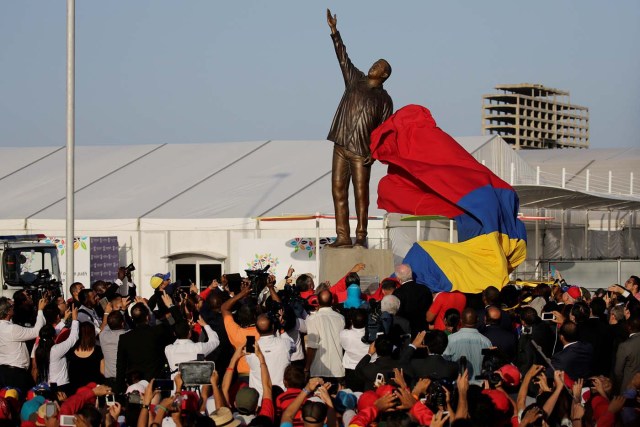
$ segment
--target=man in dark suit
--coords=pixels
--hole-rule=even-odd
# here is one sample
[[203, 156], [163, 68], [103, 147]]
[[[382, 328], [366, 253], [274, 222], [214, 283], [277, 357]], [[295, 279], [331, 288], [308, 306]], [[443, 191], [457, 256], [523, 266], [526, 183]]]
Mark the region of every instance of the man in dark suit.
[[614, 378], [616, 390], [620, 390], [620, 394], [625, 391], [635, 373], [640, 372], [640, 317], [635, 316], [629, 318], [627, 322], [627, 327], [630, 334], [628, 339], [619, 345], [616, 355], [614, 371]]
[[543, 358], [532, 345], [532, 340], [541, 347], [542, 351], [546, 357], [551, 357], [553, 353], [556, 325], [550, 325], [549, 322], [542, 321], [533, 307], [523, 307], [520, 313], [520, 317], [522, 322], [522, 332], [518, 341], [518, 347], [516, 359], [516, 365], [521, 372], [527, 372], [534, 363], [541, 365], [545, 363]]
[[411, 266], [404, 264], [400, 264], [395, 269], [395, 274], [402, 285], [392, 293], [400, 299], [400, 309], [397, 314], [410, 321], [412, 337], [415, 337], [419, 332], [428, 330], [426, 318], [426, 314], [433, 301], [433, 297], [431, 292], [427, 286], [421, 285], [414, 282]]
[[559, 336], [563, 349], [555, 354], [551, 359], [552, 366], [557, 370], [563, 370], [571, 379], [576, 380], [580, 378], [588, 378], [591, 374], [593, 358], [593, 347], [588, 343], [578, 341], [577, 325], [571, 321], [564, 322], [559, 331]]
[[[419, 333], [413, 343], [406, 348], [401, 358], [404, 360], [410, 359], [409, 366], [410, 366], [409, 375], [416, 381], [423, 378], [428, 378], [432, 380], [447, 380], [454, 381], [458, 374], [458, 364], [445, 359], [442, 355], [448, 344], [448, 339], [445, 332], [437, 330]], [[424, 351], [420, 348], [424, 346]]]
[[[603, 375], [608, 376], [611, 370], [611, 366], [613, 341], [613, 337], [609, 332], [609, 328], [607, 323], [599, 317], [593, 315], [591, 308], [587, 303], [580, 301], [574, 304], [571, 310], [571, 316], [577, 325], [579, 341], [590, 343], [594, 350], [594, 356], [592, 368], [592, 375]], [[594, 298], [591, 302], [592, 306], [596, 307], [596, 312], [604, 312], [606, 308], [606, 304], [602, 298]]]
[[[120, 336], [118, 346], [116, 368], [116, 392], [122, 393], [126, 390], [125, 382], [126, 376], [133, 371], [139, 372], [142, 378], [148, 381], [154, 378], [162, 378], [164, 368], [167, 363], [164, 348], [176, 340], [169, 322], [163, 321], [154, 326], [150, 326], [151, 313], [148, 307], [140, 301], [131, 308], [131, 316], [135, 326], [134, 329]], [[165, 306], [169, 308], [169, 316], [173, 316], [174, 324], [182, 319], [178, 307], [173, 306], [171, 298], [164, 292], [161, 299]]]
[[517, 344], [516, 337], [513, 331], [504, 329], [501, 325], [502, 311], [494, 306], [489, 306], [486, 310], [486, 314], [485, 321], [486, 325], [482, 334], [486, 336], [498, 350], [505, 354], [510, 360], [513, 360], [516, 354]]
[[[374, 390], [376, 378], [379, 373], [384, 376], [387, 383], [389, 378], [393, 377], [393, 368], [406, 368], [406, 362], [404, 359], [396, 360], [392, 358], [393, 349], [393, 345], [390, 339], [384, 335], [377, 338], [375, 342], [371, 344], [368, 354], [363, 357], [357, 365], [355, 369], [356, 375], [360, 377], [364, 382], [364, 391]], [[374, 353], [378, 355], [376, 361], [371, 364], [371, 358]]]
[[483, 334], [488, 324], [487, 319], [487, 312], [490, 307], [497, 307], [501, 314], [499, 326], [508, 331], [513, 331], [511, 320], [511, 317], [500, 309], [501, 304], [500, 299], [500, 292], [495, 286], [488, 286], [482, 293], [482, 300], [484, 307], [484, 309], [478, 311], [478, 322], [477, 329]]

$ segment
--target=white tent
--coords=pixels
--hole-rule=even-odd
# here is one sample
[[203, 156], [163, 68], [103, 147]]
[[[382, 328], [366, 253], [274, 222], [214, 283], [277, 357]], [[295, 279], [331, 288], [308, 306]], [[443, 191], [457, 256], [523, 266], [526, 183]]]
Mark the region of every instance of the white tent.
[[[196, 144], [170, 144], [115, 146], [81, 146], [76, 148], [76, 236], [117, 236], [119, 244], [121, 264], [134, 261], [139, 271], [139, 281], [146, 282], [153, 273], [169, 270], [178, 259], [207, 259], [222, 266], [223, 271], [237, 271], [242, 267], [236, 256], [242, 239], [281, 239], [325, 237], [335, 236], [332, 218], [316, 218], [315, 214], [332, 216], [333, 206], [330, 189], [332, 142], [320, 141], [266, 141]], [[5, 196], [0, 208], [0, 234], [43, 233], [49, 236], [63, 236], [65, 223], [65, 151], [62, 147], [20, 148], [0, 148], [0, 193]], [[460, 144], [507, 182], [511, 182], [520, 193], [522, 205], [539, 209], [549, 195], [563, 206], [573, 200], [584, 199], [601, 207], [619, 200], [628, 211], [640, 209], [640, 199], [635, 195], [618, 195], [579, 191], [539, 177], [538, 165], [529, 161], [534, 152], [515, 151], [498, 136], [456, 138]], [[401, 259], [415, 238], [449, 240], [449, 221], [433, 221], [427, 226], [408, 223], [398, 221], [400, 215], [387, 215], [376, 207], [377, 182], [386, 172], [385, 166], [375, 162], [372, 172], [369, 235], [369, 247], [392, 248], [397, 259]], [[540, 150], [536, 160], [544, 160], [545, 166], [564, 155], [568, 162], [573, 152], [581, 154], [588, 151], [554, 150], [545, 158]], [[267, 221], [260, 218], [292, 215], [307, 215], [307, 220]], [[624, 156], [615, 161], [623, 162]]]

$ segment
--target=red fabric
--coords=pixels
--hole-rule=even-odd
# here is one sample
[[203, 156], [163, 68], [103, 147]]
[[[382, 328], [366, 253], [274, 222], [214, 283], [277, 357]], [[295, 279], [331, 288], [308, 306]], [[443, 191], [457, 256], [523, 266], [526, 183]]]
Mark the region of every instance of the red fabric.
[[[279, 395], [276, 399], [276, 413], [278, 418], [281, 418], [284, 411], [291, 403], [295, 400], [302, 390], [297, 388], [290, 388], [283, 393]], [[298, 410], [294, 416], [292, 422], [295, 427], [304, 425], [302, 417], [301, 410]], [[304, 399], [303, 404], [307, 399]]]
[[420, 425], [430, 425], [433, 417], [433, 412], [425, 405], [419, 401], [417, 401], [410, 410], [410, 414], [417, 420]]
[[65, 341], [69, 336], [70, 334], [70, 328], [63, 328], [58, 334], [55, 339], [55, 344], [58, 344]]
[[343, 303], [347, 298], [346, 275], [343, 277], [329, 289], [333, 296], [333, 300], [334, 304]]
[[62, 415], [74, 415], [87, 403], [93, 405], [95, 404], [96, 396], [93, 391], [93, 388], [97, 385], [94, 383], [90, 383], [85, 386], [78, 389], [76, 393], [69, 397], [61, 404], [59, 413]]
[[270, 399], [264, 398], [262, 401], [262, 405], [258, 414], [256, 415], [260, 416], [264, 416], [268, 417], [271, 421], [272, 422], [274, 421], [275, 413], [274, 404], [272, 400]]
[[458, 291], [451, 292], [442, 292], [438, 293], [428, 311], [436, 315], [434, 323], [434, 329], [445, 331], [444, 316], [446, 311], [451, 308], [457, 309], [461, 315], [466, 305], [466, 298], [464, 294]]
[[378, 414], [378, 410], [375, 405], [371, 405], [358, 411], [358, 413], [354, 416], [349, 424], [349, 427], [363, 427], [371, 425], [376, 419]]
[[206, 299], [212, 290], [212, 289], [208, 287], [201, 291], [199, 295], [203, 300], [207, 300]]
[[387, 175], [380, 180], [378, 187], [378, 207], [388, 212], [407, 213], [419, 215], [441, 215], [452, 218], [464, 212], [455, 204], [464, 196], [473, 190], [488, 185], [498, 188], [512, 188], [480, 163], [450, 136], [439, 128], [428, 109], [417, 105], [409, 105], [400, 109], [373, 132], [371, 136], [371, 156], [389, 166]]
[[363, 393], [358, 400], [357, 407], [359, 412], [369, 407], [374, 406], [375, 401], [379, 398], [375, 391], [370, 390]]
[[383, 281], [389, 280], [397, 282], [396, 283], [396, 290], [400, 285], [399, 281], [395, 278], [389, 277], [387, 277], [380, 282], [379, 286], [373, 294], [369, 296], [369, 299], [373, 299], [376, 301], [380, 302], [383, 298], [384, 296], [381, 285]]

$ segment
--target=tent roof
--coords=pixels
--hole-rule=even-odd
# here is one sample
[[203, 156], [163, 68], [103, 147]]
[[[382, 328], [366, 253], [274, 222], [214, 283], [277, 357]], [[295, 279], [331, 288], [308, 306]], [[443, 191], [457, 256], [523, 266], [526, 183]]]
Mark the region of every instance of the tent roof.
[[[168, 219], [245, 218], [304, 213], [333, 213], [333, 204], [330, 191], [332, 142], [316, 140], [312, 141], [264, 141], [194, 144], [174, 144], [95, 146], [76, 146], [76, 219], [81, 220], [125, 219]], [[65, 218], [65, 147], [0, 148], [0, 194], [5, 195], [5, 202], [0, 205], [0, 219], [56, 220]], [[506, 146], [498, 136], [484, 136], [455, 138], [470, 153], [496, 145], [496, 137]], [[377, 182], [386, 174], [386, 166], [376, 162], [372, 168], [370, 216], [382, 216], [385, 212], [376, 207]], [[548, 195], [541, 188], [520, 186], [522, 204], [533, 207], [543, 204]], [[554, 200], [577, 197], [572, 190], [554, 194]], [[554, 150], [556, 154], [582, 154], [585, 150]], [[556, 158], [551, 155], [538, 158], [551, 163]], [[615, 203], [612, 197], [599, 204]], [[535, 152], [514, 152], [531, 156]], [[625, 157], [622, 153], [617, 162], [623, 162]], [[353, 195], [350, 199], [353, 211]]]

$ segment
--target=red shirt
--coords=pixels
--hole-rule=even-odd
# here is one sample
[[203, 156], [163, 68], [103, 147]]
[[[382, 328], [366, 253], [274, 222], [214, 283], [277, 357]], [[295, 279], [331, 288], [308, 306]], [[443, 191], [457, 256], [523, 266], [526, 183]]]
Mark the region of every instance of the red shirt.
[[436, 315], [434, 325], [434, 329], [445, 331], [444, 315], [446, 311], [451, 308], [455, 308], [461, 314], [466, 305], [466, 298], [464, 294], [458, 291], [451, 292], [441, 292], [436, 295], [432, 304], [428, 311]]

